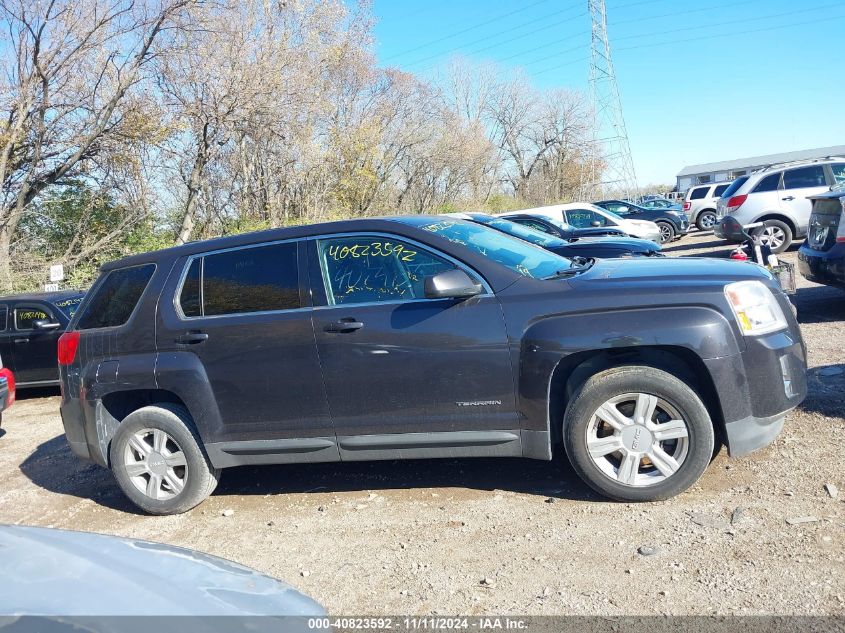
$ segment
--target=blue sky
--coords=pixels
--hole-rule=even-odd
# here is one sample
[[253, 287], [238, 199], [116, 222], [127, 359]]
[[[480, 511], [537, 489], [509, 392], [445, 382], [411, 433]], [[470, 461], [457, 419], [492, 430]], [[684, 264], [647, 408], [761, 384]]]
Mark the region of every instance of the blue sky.
[[[674, 183], [675, 175], [685, 165], [845, 143], [842, 33], [845, 26], [845, 0], [700, 0], [607, 0], [608, 33], [638, 180], [642, 186], [648, 183]], [[494, 62], [506, 69], [521, 67], [536, 86], [587, 89], [590, 23], [585, 0], [374, 0], [376, 50], [380, 63], [425, 76], [456, 55], [478, 62]]]

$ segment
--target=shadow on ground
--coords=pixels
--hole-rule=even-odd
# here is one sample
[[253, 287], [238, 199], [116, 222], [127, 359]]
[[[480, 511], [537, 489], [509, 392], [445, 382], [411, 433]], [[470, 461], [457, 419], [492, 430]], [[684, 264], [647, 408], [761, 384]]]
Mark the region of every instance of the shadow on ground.
[[822, 286], [815, 286], [807, 288], [799, 288], [792, 300], [798, 308], [798, 319], [800, 323], [841, 322], [845, 317], [845, 291], [837, 288]]
[[827, 416], [841, 418], [845, 409], [845, 364], [833, 364], [809, 369], [807, 373], [808, 389], [808, 396], [800, 406], [804, 411], [818, 413]]
[[[451, 459], [307, 464], [231, 468], [224, 471], [214, 496], [285, 494], [316, 492], [343, 492], [429, 488], [462, 488], [489, 491], [498, 489], [553, 498], [586, 501], [602, 501], [575, 475], [564, 456], [557, 456], [550, 462], [521, 459]], [[124, 497], [108, 469], [81, 461], [72, 454], [62, 434], [40, 445], [20, 466], [21, 472], [37, 485], [51, 492], [92, 500], [103, 506], [125, 512], [138, 513], [137, 509]]]

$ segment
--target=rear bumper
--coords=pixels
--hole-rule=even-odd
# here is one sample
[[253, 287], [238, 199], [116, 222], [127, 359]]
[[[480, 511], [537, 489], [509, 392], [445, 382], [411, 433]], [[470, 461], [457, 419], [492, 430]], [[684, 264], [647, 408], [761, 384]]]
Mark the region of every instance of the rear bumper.
[[746, 239], [743, 233], [743, 225], [737, 219], [732, 216], [727, 216], [718, 219], [713, 228], [716, 237], [733, 242], [742, 242]]
[[812, 249], [805, 244], [799, 249], [798, 258], [798, 267], [801, 274], [807, 279], [816, 283], [841, 287], [845, 287], [845, 243], [837, 242], [827, 251], [820, 251]]

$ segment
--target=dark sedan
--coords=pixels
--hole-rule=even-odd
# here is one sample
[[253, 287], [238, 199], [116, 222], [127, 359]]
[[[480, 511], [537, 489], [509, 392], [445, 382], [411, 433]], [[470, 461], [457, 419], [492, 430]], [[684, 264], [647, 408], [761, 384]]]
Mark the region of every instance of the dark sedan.
[[570, 242], [587, 237], [631, 237], [619, 228], [608, 226], [577, 228], [562, 222], [556, 222], [551, 219], [525, 213], [508, 213], [497, 216], [551, 235]]
[[588, 237], [567, 241], [502, 217], [496, 217], [481, 213], [458, 213], [451, 216], [481, 224], [541, 247], [556, 254], [569, 258], [611, 258], [641, 256], [662, 256], [659, 245], [649, 240], [626, 237]]
[[84, 293], [77, 291], [60, 291], [47, 293], [32, 293], [0, 297], [0, 356], [5, 364], [16, 376], [18, 388], [59, 385], [57, 353], [58, 340], [82, 300]]
[[613, 199], [593, 203], [626, 219], [653, 221], [660, 229], [660, 241], [664, 244], [680, 238], [689, 230], [689, 221], [686, 215], [682, 211], [667, 209], [658, 209], [646, 208], [628, 201]]

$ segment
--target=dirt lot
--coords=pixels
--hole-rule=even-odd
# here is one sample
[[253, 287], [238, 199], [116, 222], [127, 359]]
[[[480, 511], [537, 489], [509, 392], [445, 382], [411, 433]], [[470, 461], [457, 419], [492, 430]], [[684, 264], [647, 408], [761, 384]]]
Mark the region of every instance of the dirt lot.
[[[799, 614], [845, 614], [845, 293], [807, 283], [799, 277], [798, 305], [810, 356], [810, 395], [802, 407], [789, 416], [784, 432], [773, 445], [746, 458], [729, 460], [721, 453], [695, 488], [671, 501], [646, 505], [611, 504], [591, 494], [562, 459], [553, 462], [462, 460], [242, 468], [226, 471], [215, 494], [196, 509], [182, 516], [157, 518], [137, 515], [121, 494], [108, 471], [75, 460], [64, 442], [56, 392], [25, 393], [9, 412], [0, 431], [0, 522], [50, 526], [136, 537], [190, 547], [238, 561], [288, 581], [321, 602], [333, 614]], [[710, 234], [689, 236], [669, 251], [678, 255], [725, 255], [730, 251]], [[793, 525], [788, 520], [801, 517], [813, 519]], [[656, 550], [651, 556], [637, 552], [643, 547]]]

